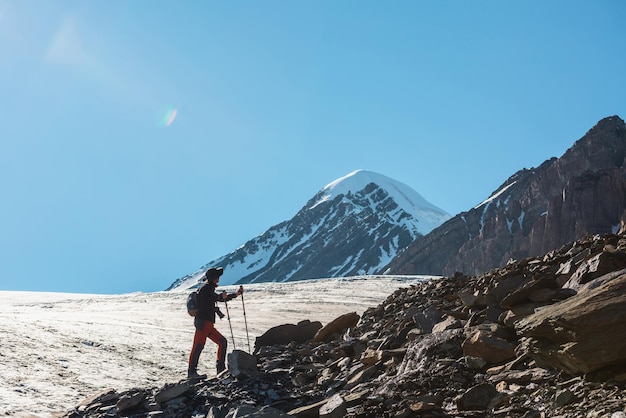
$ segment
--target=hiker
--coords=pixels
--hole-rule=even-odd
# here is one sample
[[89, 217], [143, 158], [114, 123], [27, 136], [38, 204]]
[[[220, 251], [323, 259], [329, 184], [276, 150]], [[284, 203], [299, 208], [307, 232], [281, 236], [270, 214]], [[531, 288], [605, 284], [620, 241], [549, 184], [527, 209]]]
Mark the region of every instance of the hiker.
[[228, 294], [224, 291], [218, 294], [214, 291], [218, 285], [220, 277], [223, 273], [223, 268], [219, 267], [216, 268], [212, 267], [207, 270], [204, 277], [204, 282], [197, 292], [197, 298], [198, 310], [194, 320], [195, 332], [192, 349], [190, 354], [188, 368], [188, 378], [203, 378], [207, 375], [198, 375], [197, 370], [198, 360], [208, 338], [218, 345], [216, 368], [218, 374], [225, 369], [225, 361], [227, 346], [227, 340], [215, 327], [215, 322], [216, 312], [221, 318], [223, 315], [217, 306], [217, 302], [226, 302], [244, 293], [241, 286], [236, 293]]

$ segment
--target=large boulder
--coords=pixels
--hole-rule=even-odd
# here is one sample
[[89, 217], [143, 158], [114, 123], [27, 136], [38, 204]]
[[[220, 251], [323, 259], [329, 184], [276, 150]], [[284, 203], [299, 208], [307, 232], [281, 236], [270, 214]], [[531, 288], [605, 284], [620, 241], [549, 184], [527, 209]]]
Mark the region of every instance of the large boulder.
[[518, 333], [525, 337], [524, 346], [540, 366], [557, 368], [572, 374], [588, 373], [605, 367], [626, 363], [626, 333], [622, 332], [626, 327], [626, 274], [622, 274], [596, 288], [577, 295], [559, 303], [545, 307], [516, 323], [515, 327]]
[[597, 278], [618, 270], [626, 268], [626, 255], [622, 252], [617, 252], [608, 245], [602, 252], [591, 257], [580, 265], [568, 281], [564, 285], [565, 288], [570, 288], [575, 290], [579, 290], [587, 283]]
[[325, 342], [330, 340], [335, 337], [344, 332], [349, 328], [353, 327], [358, 323], [360, 316], [355, 312], [342, 315], [332, 321], [322, 328], [318, 330], [314, 338], [315, 342]]
[[465, 339], [462, 345], [464, 355], [469, 356], [483, 358], [487, 363], [494, 364], [501, 363], [516, 358], [515, 345], [488, 332], [479, 330], [472, 333], [469, 337]]
[[244, 378], [253, 377], [259, 374], [256, 363], [257, 363], [256, 357], [241, 350], [234, 350], [227, 355], [228, 363], [228, 370], [234, 378]]
[[298, 343], [302, 343], [315, 337], [316, 333], [322, 328], [321, 322], [317, 321], [312, 322], [308, 320], [304, 320], [295, 325], [293, 324], [287, 324], [276, 326], [271, 328], [255, 340], [255, 346], [254, 353], [257, 353], [260, 348], [264, 346], [281, 345], [286, 345], [292, 342]]

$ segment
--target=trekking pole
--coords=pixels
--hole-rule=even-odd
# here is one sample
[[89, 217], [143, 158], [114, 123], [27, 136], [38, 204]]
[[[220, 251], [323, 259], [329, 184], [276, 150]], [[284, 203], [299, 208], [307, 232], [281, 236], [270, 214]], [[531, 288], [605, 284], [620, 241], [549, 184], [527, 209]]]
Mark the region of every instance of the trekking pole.
[[244, 299], [243, 292], [243, 286], [240, 286], [243, 312], [244, 319], [246, 331], [247, 340], [249, 353], [251, 352], [249, 335], [248, 332], [247, 320], [246, 315]]
[[227, 317], [229, 324], [231, 336], [231, 338], [233, 342], [233, 349], [235, 349], [236, 348], [235, 343], [234, 336], [232, 328], [231, 320], [230, 319], [228, 305], [226, 301], [224, 301], [227, 313]]

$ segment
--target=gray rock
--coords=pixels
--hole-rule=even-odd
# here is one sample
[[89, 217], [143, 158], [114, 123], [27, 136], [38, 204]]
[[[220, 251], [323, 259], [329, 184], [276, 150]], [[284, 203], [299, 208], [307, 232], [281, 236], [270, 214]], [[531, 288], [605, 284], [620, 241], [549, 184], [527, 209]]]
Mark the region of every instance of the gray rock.
[[145, 398], [145, 394], [142, 390], [137, 390], [125, 394], [120, 397], [116, 404], [118, 412], [123, 412], [136, 406], [140, 404]]
[[274, 408], [270, 407], [259, 407], [247, 405], [243, 405], [236, 408], [230, 411], [224, 418], [287, 418], [293, 416]]
[[190, 386], [186, 383], [179, 383], [175, 384], [167, 385], [157, 392], [155, 396], [155, 401], [160, 404], [171, 400], [180, 396], [190, 390]]
[[434, 325], [442, 320], [442, 316], [438, 309], [434, 306], [430, 306], [421, 312], [416, 313], [412, 318], [415, 323], [417, 328], [423, 333], [430, 333], [432, 330]]
[[471, 388], [458, 397], [456, 401], [457, 408], [462, 411], [471, 410], [485, 410], [498, 393], [493, 385], [489, 383], [482, 383]]
[[257, 367], [256, 357], [241, 350], [234, 350], [227, 355], [228, 372], [235, 378], [246, 378], [253, 377], [259, 374]]
[[318, 418], [320, 409], [327, 401], [321, 401], [309, 404], [293, 409], [288, 412], [289, 415], [299, 418]]
[[615, 255], [615, 253], [605, 252], [601, 252], [588, 259], [580, 266], [563, 287], [578, 290], [588, 282], [612, 272], [626, 268], [626, 260]]
[[319, 418], [343, 418], [347, 413], [347, 409], [346, 404], [343, 398], [339, 395], [335, 395], [328, 399], [326, 403], [320, 407], [319, 412]]

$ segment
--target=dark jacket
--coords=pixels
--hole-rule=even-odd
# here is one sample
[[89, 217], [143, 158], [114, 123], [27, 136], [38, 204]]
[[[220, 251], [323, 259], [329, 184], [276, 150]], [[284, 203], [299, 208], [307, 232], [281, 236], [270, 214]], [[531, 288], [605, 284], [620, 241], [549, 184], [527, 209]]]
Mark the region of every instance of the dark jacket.
[[228, 301], [236, 297], [236, 294], [228, 294], [226, 300], [222, 299], [221, 295], [215, 292], [216, 287], [212, 281], [207, 281], [201, 285], [197, 292], [198, 311], [196, 315], [196, 318], [209, 321], [215, 324], [216, 309], [218, 309], [216, 303]]

